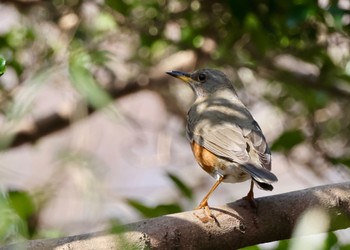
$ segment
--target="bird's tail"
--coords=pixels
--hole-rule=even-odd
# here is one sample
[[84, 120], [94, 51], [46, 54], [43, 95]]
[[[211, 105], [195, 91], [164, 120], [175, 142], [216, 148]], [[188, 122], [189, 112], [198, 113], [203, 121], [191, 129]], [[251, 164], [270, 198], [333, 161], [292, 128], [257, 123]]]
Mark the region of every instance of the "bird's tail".
[[255, 165], [248, 163], [247, 164], [241, 165], [242, 169], [250, 175], [259, 188], [270, 191], [273, 190], [273, 186], [270, 184], [278, 181], [277, 177], [271, 172], [268, 170], [264, 168], [255, 166]]

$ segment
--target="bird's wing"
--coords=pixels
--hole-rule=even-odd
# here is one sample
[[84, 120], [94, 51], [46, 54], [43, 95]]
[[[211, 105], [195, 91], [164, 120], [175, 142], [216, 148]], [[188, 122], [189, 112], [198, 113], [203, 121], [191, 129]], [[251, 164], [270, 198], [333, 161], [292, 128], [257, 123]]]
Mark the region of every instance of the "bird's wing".
[[249, 156], [246, 150], [247, 145], [241, 129], [237, 126], [233, 125], [214, 125], [199, 127], [192, 131], [192, 139], [198, 144], [204, 147], [216, 155], [238, 163], [242, 164], [249, 161]]
[[251, 124], [251, 126], [242, 129], [244, 138], [245, 138], [252, 143], [253, 149], [254, 151], [257, 155], [261, 166], [269, 170], [271, 170], [271, 152], [261, 129], [257, 122], [254, 119]]
[[271, 154], [263, 134], [257, 122], [252, 119], [250, 123], [245, 122], [245, 125], [239, 125], [233, 122], [222, 122], [215, 124], [203, 121], [188, 120], [187, 135], [189, 139], [204, 147], [216, 155], [237, 163], [242, 166], [244, 170], [257, 179], [263, 182], [273, 182], [278, 180], [271, 172], [264, 170], [266, 169], [271, 170]]

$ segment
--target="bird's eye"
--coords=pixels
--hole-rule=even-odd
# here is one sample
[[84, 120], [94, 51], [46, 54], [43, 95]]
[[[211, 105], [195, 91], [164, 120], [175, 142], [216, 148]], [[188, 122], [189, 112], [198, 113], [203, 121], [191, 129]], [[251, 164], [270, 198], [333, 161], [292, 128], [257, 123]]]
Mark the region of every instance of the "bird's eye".
[[198, 76], [198, 80], [202, 82], [206, 80], [206, 75], [202, 73], [201, 72]]

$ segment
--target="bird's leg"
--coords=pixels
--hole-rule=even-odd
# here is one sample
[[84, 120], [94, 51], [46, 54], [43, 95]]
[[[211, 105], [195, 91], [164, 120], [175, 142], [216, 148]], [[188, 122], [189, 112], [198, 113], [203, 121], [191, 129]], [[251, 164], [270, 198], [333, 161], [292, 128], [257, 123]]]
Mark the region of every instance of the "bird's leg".
[[209, 197], [223, 180], [224, 178], [224, 176], [218, 174], [217, 176], [217, 180], [214, 184], [210, 190], [202, 200], [198, 206], [197, 205], [196, 209], [200, 209], [204, 208], [205, 216], [206, 217], [200, 217], [196, 215], [196, 217], [200, 219], [203, 223], [206, 223], [214, 219], [216, 222], [216, 219], [212, 214], [210, 209], [208, 205], [208, 201]]
[[254, 194], [253, 190], [254, 186], [254, 182], [252, 178], [251, 182], [250, 189], [247, 195], [244, 197], [242, 198], [244, 199], [248, 201], [249, 201], [249, 202], [253, 208], [256, 208], [257, 206], [256, 202], [254, 198]]
[[224, 176], [220, 175], [219, 174], [217, 180], [209, 191], [196, 208], [196, 209], [200, 209], [208, 207], [209, 209], [208, 205], [208, 201], [209, 197], [219, 185], [223, 180], [224, 178]]
[[252, 178], [251, 182], [250, 189], [246, 197], [246, 199], [250, 200], [254, 199], [254, 191], [253, 193], [254, 183]]

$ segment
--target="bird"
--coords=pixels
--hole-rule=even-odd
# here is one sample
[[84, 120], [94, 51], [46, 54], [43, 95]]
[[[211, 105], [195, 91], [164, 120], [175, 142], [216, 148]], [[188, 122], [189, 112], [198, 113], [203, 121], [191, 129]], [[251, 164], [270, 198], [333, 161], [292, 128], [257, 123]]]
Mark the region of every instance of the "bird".
[[262, 130], [249, 111], [239, 98], [235, 89], [232, 83], [224, 73], [218, 70], [203, 68], [190, 73], [174, 70], [165, 72], [169, 75], [181, 80], [190, 86], [195, 95], [195, 99], [187, 114], [186, 136], [190, 143], [194, 157], [202, 169], [215, 178], [216, 182], [195, 209], [200, 209], [204, 208], [209, 210], [208, 200], [210, 196], [214, 191], [222, 182], [231, 183], [236, 183], [251, 180], [249, 192], [244, 198], [249, 201], [252, 206], [256, 206], [253, 189], [255, 185], [261, 189], [270, 191], [273, 190], [272, 183], [277, 182], [277, 177], [271, 171], [271, 153]]

